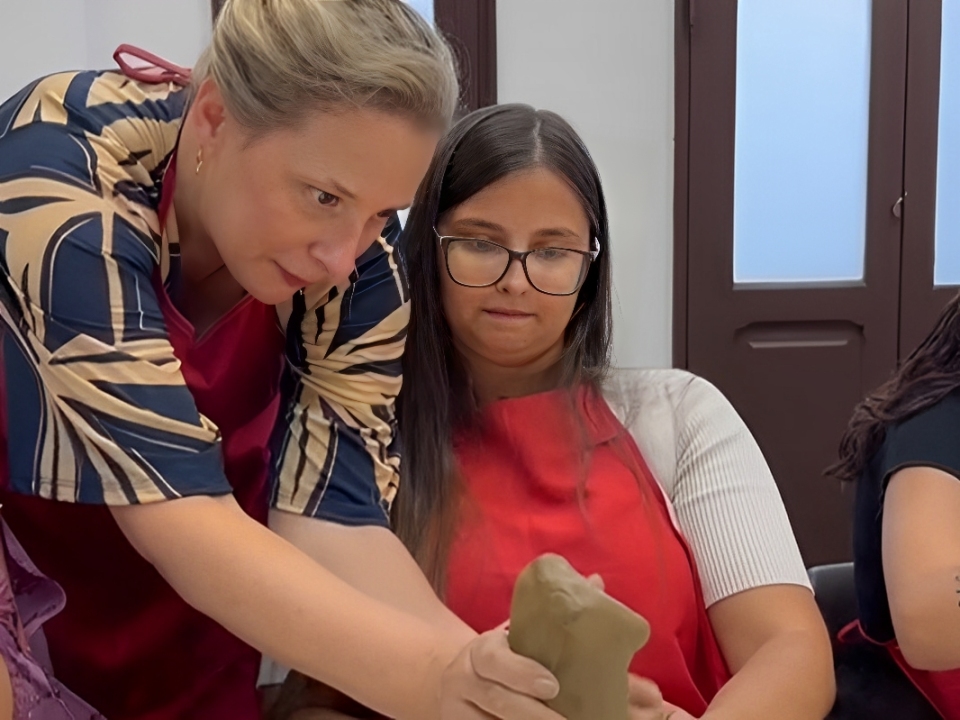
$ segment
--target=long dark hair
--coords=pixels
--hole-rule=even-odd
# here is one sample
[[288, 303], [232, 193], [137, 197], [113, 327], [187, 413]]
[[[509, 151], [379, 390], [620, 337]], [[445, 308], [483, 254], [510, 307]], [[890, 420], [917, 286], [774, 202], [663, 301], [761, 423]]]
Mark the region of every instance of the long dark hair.
[[448, 545], [453, 531], [459, 487], [453, 449], [454, 433], [475, 424], [479, 412], [442, 309], [437, 245], [433, 227], [443, 215], [485, 188], [515, 172], [535, 167], [548, 168], [566, 179], [579, 196], [601, 250], [578, 294], [577, 308], [566, 330], [560, 385], [570, 388], [584, 383], [597, 389], [609, 366], [612, 322], [611, 301], [611, 268], [607, 211], [599, 173], [583, 142], [567, 122], [554, 113], [514, 104], [481, 109], [463, 118], [441, 142], [409, 216], [401, 244], [401, 256], [409, 279], [412, 313], [403, 364], [404, 382], [399, 403], [399, 418], [404, 450], [401, 490], [394, 505], [394, 528], [439, 591], [443, 586]]
[[854, 412], [840, 446], [840, 461], [826, 471], [844, 481], [853, 481], [859, 478], [884, 441], [887, 428], [934, 405], [960, 386], [960, 295], [957, 295], [943, 310], [934, 329], [903, 363], [893, 377], [859, 404]]

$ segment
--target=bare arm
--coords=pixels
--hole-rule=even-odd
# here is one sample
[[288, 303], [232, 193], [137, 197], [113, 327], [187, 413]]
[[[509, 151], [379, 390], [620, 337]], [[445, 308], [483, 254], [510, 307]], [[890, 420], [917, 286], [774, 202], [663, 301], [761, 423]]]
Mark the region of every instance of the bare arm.
[[883, 566], [889, 603], [896, 636], [902, 652], [910, 665], [920, 670], [937, 671], [960, 668], [960, 512], [960, 482], [951, 475], [931, 467], [912, 467], [897, 472], [891, 478], [885, 494], [882, 533]]
[[830, 710], [835, 696], [835, 683], [830, 640], [812, 593], [802, 586], [776, 585], [752, 589], [718, 602], [707, 611], [729, 668], [734, 675], [713, 701], [704, 716], [704, 720], [769, 720], [822, 720]]
[[374, 526], [350, 527], [282, 511], [272, 511], [270, 517], [270, 527], [329, 571], [356, 589], [375, 599], [442, 629], [463, 646], [477, 635], [441, 602], [415, 562], [398, 538], [388, 529]]
[[556, 695], [556, 681], [538, 664], [510, 653], [504, 633], [486, 633], [465, 647], [445, 629], [370, 597], [350, 586], [286, 541], [248, 517], [231, 497], [198, 497], [151, 504], [111, 508], [126, 537], [186, 601], [253, 646], [281, 662], [342, 691], [379, 713], [401, 720], [477, 720], [493, 717], [508, 720], [561, 720], [534, 698], [546, 699]]
[[[451, 638], [461, 638], [465, 646], [476, 634], [442, 604], [412, 558], [395, 535], [386, 528], [375, 526], [350, 527], [283, 511], [271, 511], [269, 524], [271, 529], [303, 551], [325, 568], [356, 589], [379, 601], [410, 614], [446, 631]], [[282, 690], [279, 685], [264, 688], [265, 706], [271, 710], [271, 718], [284, 718], [287, 707], [315, 708], [317, 713], [334, 712], [333, 707], [345, 711], [351, 702], [331, 688], [302, 677], [288, 676]], [[365, 716], [361, 709], [353, 709], [357, 716]]]
[[341, 689], [382, 713], [411, 720], [434, 716], [440, 673], [456, 654], [460, 645], [440, 636], [427, 622], [384, 605], [356, 590], [288, 543], [244, 514], [232, 497], [216, 498], [199, 497], [148, 505], [113, 508], [113, 514], [126, 536], [188, 603], [217, 621], [245, 641], [286, 664]]

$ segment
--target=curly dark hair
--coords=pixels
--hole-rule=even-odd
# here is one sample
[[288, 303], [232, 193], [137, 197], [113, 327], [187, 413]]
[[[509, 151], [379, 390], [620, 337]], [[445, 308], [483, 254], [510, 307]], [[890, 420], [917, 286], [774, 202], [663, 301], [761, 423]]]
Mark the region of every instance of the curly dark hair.
[[854, 481], [860, 477], [873, 456], [883, 443], [888, 427], [904, 420], [934, 405], [960, 387], [960, 294], [947, 304], [932, 331], [901, 365], [891, 379], [864, 399], [855, 410], [840, 444], [840, 460], [826, 471], [843, 481]]

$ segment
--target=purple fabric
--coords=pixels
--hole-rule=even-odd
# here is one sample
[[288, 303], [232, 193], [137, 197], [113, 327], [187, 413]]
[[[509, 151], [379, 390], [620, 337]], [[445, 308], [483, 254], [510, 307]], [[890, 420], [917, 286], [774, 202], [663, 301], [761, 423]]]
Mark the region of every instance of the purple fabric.
[[61, 611], [65, 605], [65, 596], [59, 585], [43, 575], [28, 557], [5, 523], [1, 520], [5, 567], [0, 564], [0, 653], [9, 671], [13, 691], [14, 709], [14, 720], [104, 720], [102, 716], [64, 687], [53, 677], [42, 629], [43, 623]]

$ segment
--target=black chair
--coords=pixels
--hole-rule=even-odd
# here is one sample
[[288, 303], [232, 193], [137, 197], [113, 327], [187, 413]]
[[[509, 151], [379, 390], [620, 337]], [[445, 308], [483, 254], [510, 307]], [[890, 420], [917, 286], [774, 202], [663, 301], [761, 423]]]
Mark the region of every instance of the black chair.
[[838, 632], [858, 617], [853, 563], [845, 563], [815, 567], [809, 573], [819, 607], [832, 638], [837, 686], [837, 701], [827, 720], [940, 720], [940, 716], [897, 666], [885, 649], [865, 641], [841, 644], [837, 639]]

